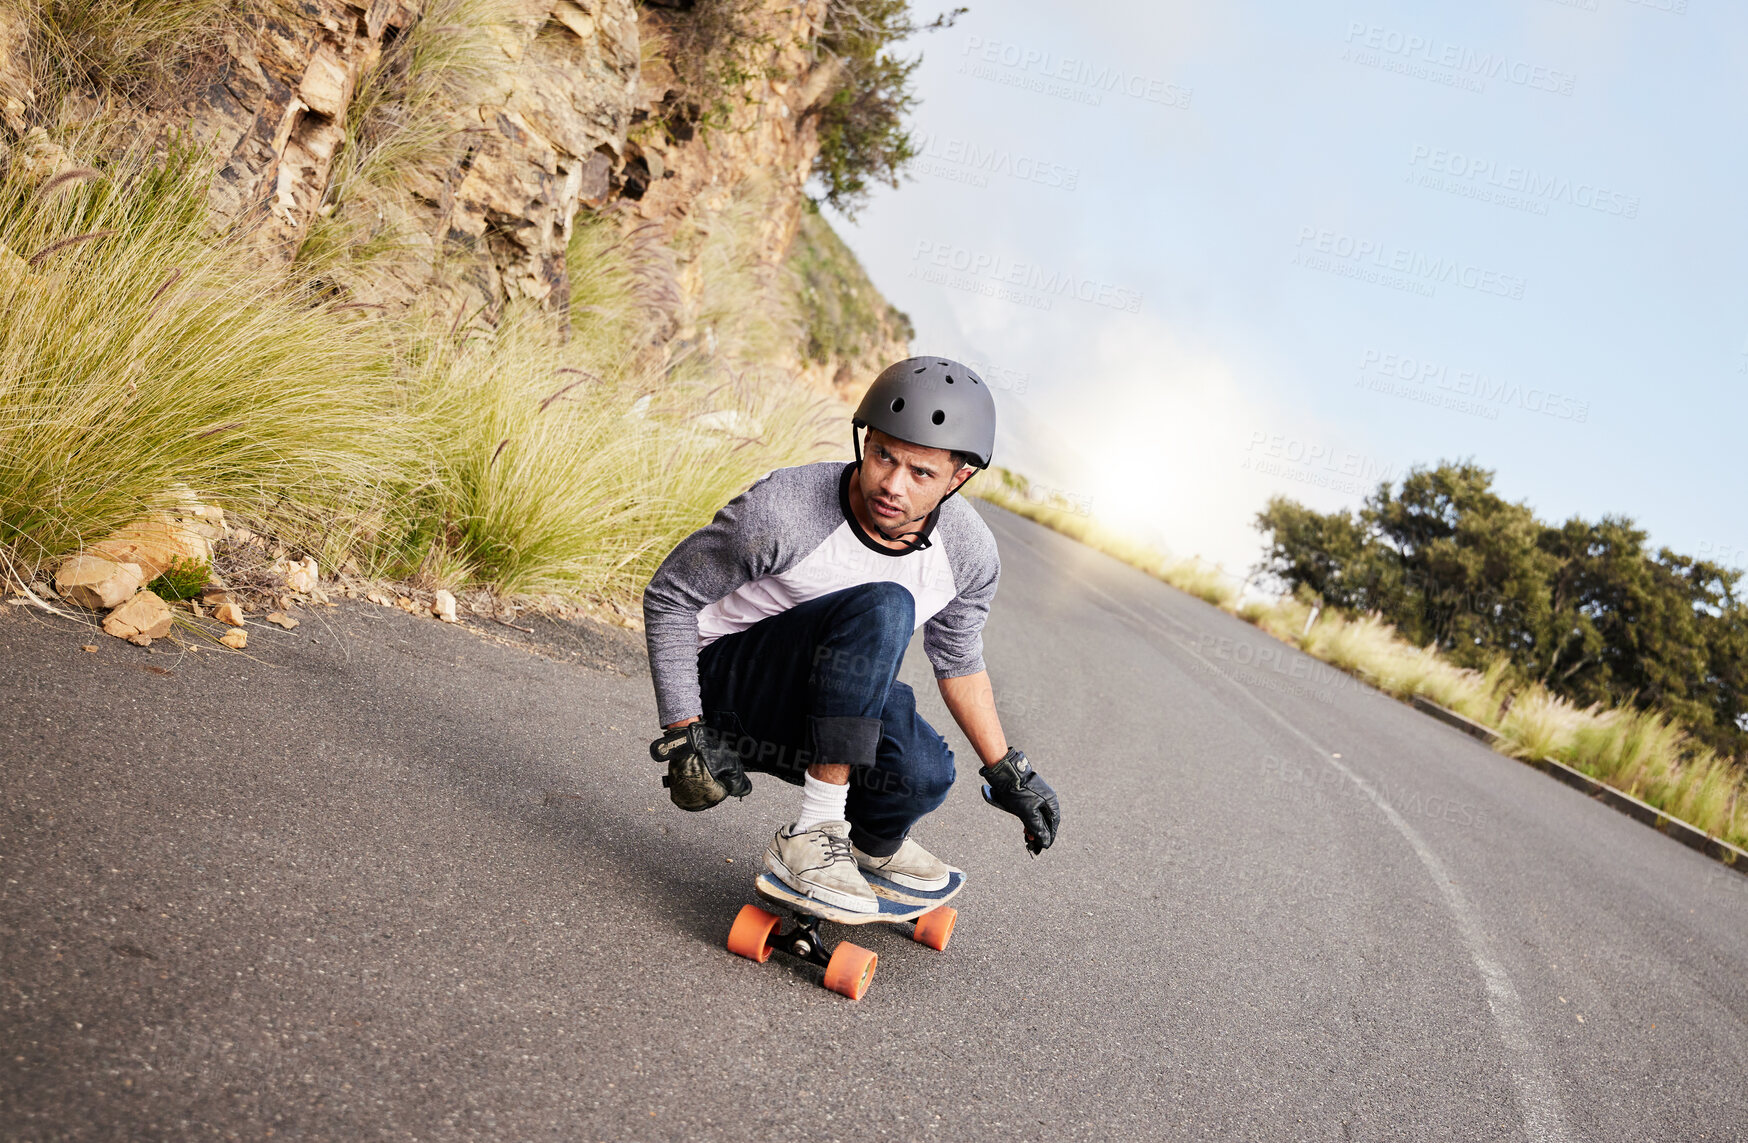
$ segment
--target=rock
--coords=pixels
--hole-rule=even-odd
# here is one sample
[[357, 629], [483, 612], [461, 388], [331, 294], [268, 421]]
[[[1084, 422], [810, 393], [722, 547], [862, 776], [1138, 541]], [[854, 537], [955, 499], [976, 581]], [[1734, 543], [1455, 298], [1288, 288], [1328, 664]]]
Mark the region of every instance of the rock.
[[265, 617], [267, 621], [278, 625], [287, 630], [291, 630], [299, 625], [299, 620], [288, 616], [276, 610]]
[[150, 646], [153, 641], [152, 637], [141, 633], [137, 633], [128, 637], [128, 641], [137, 646], [146, 647]]
[[240, 628], [233, 628], [219, 639], [220, 643], [234, 650], [241, 650], [245, 648], [247, 640], [247, 632]]
[[150, 590], [141, 590], [109, 614], [103, 622], [103, 631], [114, 636], [132, 640], [139, 636], [148, 639], [163, 637], [170, 632], [174, 619], [166, 602]]
[[452, 623], [459, 622], [456, 612], [456, 600], [453, 594], [446, 590], [439, 589], [435, 594], [434, 601], [431, 606], [431, 611], [436, 617], [445, 622]]
[[48, 179], [79, 166], [61, 145], [50, 139], [42, 126], [29, 127], [19, 142], [25, 181], [34, 182]]
[[212, 556], [211, 544], [208, 539], [178, 524], [166, 514], [152, 514], [126, 526], [90, 547], [88, 552], [120, 562], [132, 562], [140, 565], [146, 582], [150, 582], [177, 561], [210, 564]]
[[213, 616], [220, 622], [232, 627], [241, 627], [244, 621], [243, 611], [234, 601], [228, 599], [218, 605]]
[[413, 598], [402, 596], [395, 599], [395, 605], [410, 614], [417, 613], [420, 609], [419, 605]]
[[60, 595], [78, 605], [95, 609], [115, 608], [128, 600], [149, 579], [139, 563], [121, 561], [81, 552], [64, 562], [54, 576]]
[[320, 114], [332, 118], [342, 118], [350, 102], [357, 73], [331, 44], [324, 43], [315, 52], [302, 79], [298, 94], [303, 103]]
[[300, 594], [309, 594], [315, 590], [319, 582], [319, 571], [314, 558], [305, 556], [301, 561], [292, 561], [288, 558], [278, 560], [272, 566], [272, 571], [281, 577], [292, 592]]
[[223, 540], [228, 534], [223, 509], [193, 502], [171, 516], [175, 523], [211, 541]]
[[91, 644], [82, 645], [82, 649], [87, 652], [95, 653], [98, 649], [97, 645]]
[[366, 600], [382, 606], [390, 607], [394, 606], [394, 599], [379, 591], [371, 590], [365, 594]]
[[31, 26], [36, 18], [35, 11], [22, 5], [7, 5], [0, 8], [0, 121], [15, 135], [26, 131], [27, 115], [34, 103], [33, 81], [24, 47], [31, 39]]

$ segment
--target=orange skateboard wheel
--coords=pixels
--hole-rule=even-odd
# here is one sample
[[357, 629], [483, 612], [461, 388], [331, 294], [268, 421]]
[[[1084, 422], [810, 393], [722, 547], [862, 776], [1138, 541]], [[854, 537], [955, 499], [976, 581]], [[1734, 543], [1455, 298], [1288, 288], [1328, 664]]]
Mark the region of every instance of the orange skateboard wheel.
[[875, 953], [845, 941], [838, 944], [832, 954], [825, 971], [824, 986], [853, 1000], [860, 999], [869, 987], [876, 967], [877, 957]]
[[949, 906], [941, 906], [917, 918], [913, 932], [913, 939], [935, 950], [945, 950], [956, 922], [957, 910]]
[[727, 940], [727, 948], [732, 952], [763, 964], [773, 953], [768, 938], [779, 923], [780, 918], [750, 903], [741, 909], [734, 922]]

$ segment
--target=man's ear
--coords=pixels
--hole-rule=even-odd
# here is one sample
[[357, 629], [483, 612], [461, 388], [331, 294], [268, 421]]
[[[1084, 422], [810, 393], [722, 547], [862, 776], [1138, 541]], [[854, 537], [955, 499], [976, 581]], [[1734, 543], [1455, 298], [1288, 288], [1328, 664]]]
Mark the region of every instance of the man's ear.
[[973, 466], [967, 465], [962, 467], [960, 471], [955, 478], [949, 489], [948, 495], [956, 491], [974, 474], [976, 470]]

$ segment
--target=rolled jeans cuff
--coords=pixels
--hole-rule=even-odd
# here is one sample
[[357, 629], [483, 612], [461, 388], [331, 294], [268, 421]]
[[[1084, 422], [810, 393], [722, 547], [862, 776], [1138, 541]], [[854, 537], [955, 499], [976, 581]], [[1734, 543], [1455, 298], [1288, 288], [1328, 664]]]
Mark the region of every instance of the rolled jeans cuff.
[[874, 766], [882, 732], [881, 719], [850, 716], [809, 716], [809, 725], [814, 748], [813, 761], [817, 764], [843, 764], [853, 768]]

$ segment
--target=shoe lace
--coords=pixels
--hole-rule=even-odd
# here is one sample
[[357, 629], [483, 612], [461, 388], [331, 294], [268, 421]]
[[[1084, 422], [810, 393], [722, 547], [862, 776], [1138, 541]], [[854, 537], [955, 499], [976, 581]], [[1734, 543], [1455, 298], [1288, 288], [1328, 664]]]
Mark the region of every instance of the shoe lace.
[[848, 838], [822, 832], [821, 839], [825, 848], [824, 859], [826, 864], [833, 864], [853, 861], [851, 850], [851, 844]]

